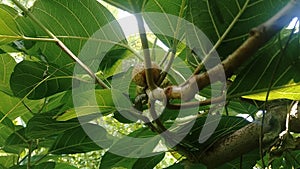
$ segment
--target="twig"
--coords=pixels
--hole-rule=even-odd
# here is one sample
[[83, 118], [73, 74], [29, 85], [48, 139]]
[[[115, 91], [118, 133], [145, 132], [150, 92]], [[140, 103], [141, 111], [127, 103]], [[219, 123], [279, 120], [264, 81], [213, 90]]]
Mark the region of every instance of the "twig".
[[[171, 68], [171, 64], [172, 65], [174, 61], [175, 55], [176, 52], [172, 50], [168, 50], [171, 51], [171, 55], [170, 59], [160, 75], [159, 79], [157, 83], [159, 86], [160, 86], [162, 82], [163, 82], [166, 77], [168, 73]], [[168, 51], [167, 55], [169, 53]]]
[[225, 97], [224, 96], [220, 96], [220, 97], [213, 98], [198, 102], [191, 102], [179, 104], [172, 104], [168, 103], [166, 106], [167, 108], [172, 109], [185, 109], [195, 107], [204, 106], [214, 104], [220, 103], [225, 101]]
[[15, 5], [17, 6], [28, 16], [44, 31], [54, 40], [61, 49], [69, 55], [71, 59], [72, 59], [77, 63], [89, 74], [91, 78], [93, 78], [96, 82], [97, 83], [104, 88], [108, 89], [109, 87], [100, 79], [95, 75], [93, 71], [78, 58], [64, 43], [60, 40], [47, 28], [27, 9], [19, 2], [16, 0], [12, 0]]
[[56, 42], [55, 40], [51, 38], [35, 37], [20, 36], [4, 35], [0, 35], [0, 38], [5, 38], [18, 40], [22, 39], [20, 40], [30, 40], [35, 41], [50, 42]]
[[169, 55], [171, 51], [170, 48], [165, 54], [163, 58], [159, 64], [160, 67], [162, 67]]
[[142, 17], [140, 14], [136, 14], [135, 16], [137, 21], [140, 34], [140, 37], [142, 45], [144, 56], [144, 63], [146, 71], [146, 78], [147, 84], [150, 90], [154, 90], [157, 87], [154, 81], [153, 75], [152, 72], [152, 66], [150, 54], [149, 49], [148, 42], [146, 34], [146, 31], [144, 26], [144, 22]]
[[153, 61], [154, 60], [156, 60], [156, 49], [158, 38], [156, 37], [153, 43], [152, 51], [151, 52]]

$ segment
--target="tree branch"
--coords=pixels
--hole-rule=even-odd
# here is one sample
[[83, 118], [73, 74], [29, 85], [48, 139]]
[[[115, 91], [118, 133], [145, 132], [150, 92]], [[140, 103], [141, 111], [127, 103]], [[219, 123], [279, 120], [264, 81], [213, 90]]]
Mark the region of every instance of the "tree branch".
[[[166, 94], [169, 99], [182, 99], [185, 101], [192, 99], [197, 92], [210, 84], [215, 82], [222, 76], [221, 72], [225, 71], [226, 77], [230, 77], [234, 72], [236, 70], [252, 56], [263, 46], [277, 33], [287, 25], [288, 25], [293, 18], [300, 15], [300, 0], [292, 0], [274, 16], [264, 23], [254, 28], [250, 31], [249, 38], [236, 50], [230, 55], [220, 64], [211, 69], [204, 73], [196, 75], [189, 79], [187, 83], [185, 83], [180, 86], [170, 86], [164, 89]], [[214, 76], [214, 81], [210, 81], [209, 76]]]
[[[206, 151], [197, 153], [198, 161], [204, 164], [209, 168], [214, 168], [223, 164], [231, 161], [259, 147], [259, 139], [260, 135], [261, 121], [256, 121], [238, 130], [226, 137], [216, 142], [210, 147]], [[289, 111], [289, 105], [290, 103], [286, 101], [282, 102], [274, 101], [268, 108], [265, 120], [263, 129], [265, 137], [264, 136], [263, 142], [264, 148], [267, 148], [275, 139], [279, 137], [279, 133], [283, 130], [285, 130], [285, 123], [287, 111]], [[298, 118], [297, 121], [291, 122], [291, 124], [300, 125], [300, 121]]]

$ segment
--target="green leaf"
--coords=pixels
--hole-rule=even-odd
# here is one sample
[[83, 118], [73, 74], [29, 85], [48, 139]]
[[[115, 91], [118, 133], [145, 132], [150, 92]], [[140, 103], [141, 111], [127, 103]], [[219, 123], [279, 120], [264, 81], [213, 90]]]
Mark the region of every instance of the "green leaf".
[[44, 102], [44, 100], [31, 100], [25, 99], [22, 101], [18, 98], [8, 95], [0, 91], [0, 96], [1, 100], [0, 105], [0, 111], [7, 115], [8, 118], [12, 120], [13, 120], [18, 117], [21, 117], [24, 122], [26, 123], [30, 117], [31, 118], [33, 116], [31, 112], [39, 112]]
[[2, 4], [0, 4], [0, 19], [1, 17], [0, 24], [0, 35], [3, 35], [3, 38], [0, 39], [0, 45], [6, 44], [11, 42], [15, 40], [15, 39], [9, 37], [13, 36], [17, 36], [20, 35], [20, 34], [17, 23], [16, 24], [15, 18], [16, 18], [18, 14], [16, 10], [12, 8]]
[[183, 169], [187, 167], [191, 169], [206, 169], [207, 167], [202, 164], [198, 164], [186, 163], [186, 161], [182, 161], [180, 162], [175, 164], [164, 169]]
[[[97, 1], [89, 0], [82, 1], [78, 0], [66, 1], [68, 0], [55, 0], [51, 1], [45, 0], [37, 0], [32, 8], [32, 13], [38, 20], [64, 43], [74, 54], [78, 56], [82, 48], [88, 40], [92, 40], [92, 44], [97, 46], [95, 50], [93, 50], [93, 56], [84, 55], [79, 58], [92, 64], [94, 62], [88, 59], [98, 59], [96, 57], [101, 51], [102, 53], [100, 46], [107, 44], [114, 46], [114, 44], [119, 42], [125, 44], [123, 32], [117, 22], [110, 25], [108, 25], [111, 22], [115, 19], [111, 13]], [[41, 52], [45, 55], [48, 62], [61, 66], [68, 65], [70, 69], [74, 66], [72, 61], [67, 54], [60, 49], [55, 43], [40, 42], [36, 44], [41, 48]], [[93, 37], [93, 34], [106, 25], [107, 25], [107, 32], [103, 32], [103, 36], [99, 37], [100, 36]], [[48, 36], [38, 27], [36, 27], [38, 37], [39, 36]]]
[[11, 76], [10, 82], [12, 91], [13, 91], [14, 95], [21, 98], [26, 96], [30, 99], [40, 99], [54, 94], [60, 92], [70, 89], [72, 85], [72, 73], [67, 70], [63, 68], [59, 68], [58, 66], [54, 65], [46, 65], [45, 63], [39, 62], [23, 61], [15, 66], [14, 71]]
[[242, 156], [235, 159], [217, 168], [218, 169], [226, 169], [230, 168], [233, 169], [248, 168], [252, 168], [254, 167], [256, 163], [260, 158], [259, 154], [258, 149], [256, 149], [248, 153], [242, 155]]
[[55, 169], [78, 169], [78, 168], [68, 164], [62, 163], [56, 163]]
[[56, 114], [52, 113], [42, 113], [34, 116], [28, 121], [27, 126], [25, 131], [26, 137], [35, 139], [47, 137], [60, 134], [67, 130], [80, 126], [80, 123], [76, 120], [72, 120], [61, 122], [63, 121], [58, 121], [54, 118]]
[[187, 4], [185, 0], [158, 0], [156, 1], [149, 1], [145, 7], [144, 6], [143, 12], [147, 12], [142, 14], [147, 24], [150, 28], [152, 32], [154, 32], [157, 37], [167, 46], [170, 48], [174, 48], [175, 43], [177, 48], [177, 51], [182, 48], [182, 44], [178, 46], [177, 47], [178, 43], [176, 43], [178, 40], [183, 40], [185, 32], [183, 24], [181, 19], [178, 18], [184, 18], [185, 16], [186, 10], [186, 6]]
[[139, 1], [135, 0], [103, 0], [106, 2], [123, 10], [133, 13], [137, 13], [141, 12], [145, 5], [146, 3], [147, 5], [148, 0], [137, 0]]
[[233, 110], [234, 114], [230, 114], [228, 115], [244, 114], [254, 115], [258, 110], [258, 108], [252, 104], [246, 102], [241, 100], [235, 99], [237, 100], [230, 100], [227, 105], [227, 107], [231, 110]]
[[[107, 115], [113, 113], [118, 110], [126, 110], [130, 112], [131, 107], [131, 103], [128, 98], [127, 98], [120, 92], [114, 89], [112, 94], [112, 90], [107, 89], [103, 89], [99, 90], [75, 91], [77, 90], [73, 91], [73, 98], [68, 98], [69, 99], [67, 103], [62, 109], [67, 111], [56, 119], [62, 121], [78, 117], [88, 116], [89, 115], [97, 115], [100, 111], [101, 115]], [[73, 99], [76, 98], [76, 108], [74, 108], [73, 101]], [[96, 103], [94, 103], [94, 98], [96, 101]], [[114, 96], [111, 95], [113, 94]], [[95, 98], [92, 97], [94, 96]]]
[[135, 169], [142, 169], [140, 168], [147, 169], [152, 169], [164, 158], [165, 154], [166, 153], [163, 153], [158, 155], [145, 158], [139, 158], [135, 163], [132, 168]]
[[273, 168], [282, 168], [287, 169], [298, 168], [300, 167], [299, 158], [300, 152], [299, 150], [289, 151], [282, 149], [283, 150], [283, 154], [281, 155], [275, 156], [272, 158], [271, 159], [271, 165], [269, 165]]
[[115, 168], [119, 167], [120, 168], [132, 168], [132, 167], [138, 159], [134, 158], [130, 158], [119, 156], [115, 154], [108, 152], [106, 152], [102, 158], [99, 169]]
[[10, 94], [12, 94], [11, 90], [10, 89], [10, 76], [13, 71], [14, 68], [16, 64], [15, 60], [9, 55], [7, 54], [0, 54], [0, 91]]
[[[34, 169], [55, 169], [56, 167], [56, 163], [54, 162], [44, 162], [46, 163], [42, 163], [37, 165], [32, 165], [31, 168]], [[10, 169], [27, 169], [27, 165], [17, 165], [15, 166], [8, 168]]]
[[128, 58], [126, 57], [133, 55], [126, 49], [123, 48], [119, 49], [115, 49], [108, 51], [108, 52], [104, 57], [100, 64], [98, 69], [102, 72], [103, 76], [102, 78], [107, 78], [114, 75], [125, 71], [123, 70], [127, 68], [125, 67], [124, 66], [124, 62], [127, 62], [122, 59]]
[[33, 166], [34, 169], [54, 169], [56, 164], [55, 162], [46, 162], [44, 163], [43, 163]]
[[[83, 153], [91, 151], [100, 150], [100, 149], [109, 147], [112, 143], [112, 140], [107, 137], [107, 133], [105, 129], [98, 125], [92, 124], [82, 124], [84, 125], [65, 131], [62, 135], [58, 136], [55, 142], [49, 151], [53, 154], [66, 154]], [[93, 136], [87, 135], [86, 130], [90, 133], [94, 133]], [[102, 145], [106, 146], [101, 148], [98, 144]]]
[[0, 135], [0, 148], [1, 146], [2, 148], [5, 143], [7, 139], [14, 131], [12, 129], [5, 125], [1, 124], [0, 125], [0, 132], [1, 130]]
[[3, 121], [1, 123], [6, 126], [13, 130], [14, 130], [14, 124], [13, 123], [8, 117], [4, 117], [4, 115], [0, 110], [0, 119]]
[[239, 117], [231, 116], [222, 116], [218, 125], [218, 126], [214, 132], [207, 141], [201, 144], [198, 142], [200, 134], [200, 133], [205, 126], [203, 125], [208, 125], [210, 124], [205, 124], [206, 118], [207, 117], [201, 117], [197, 119], [189, 134], [184, 138], [183, 143], [193, 147], [194, 148], [199, 150], [203, 150], [205, 149], [217, 140], [243, 127], [248, 124], [249, 124], [249, 122], [243, 118]]
[[22, 152], [24, 149], [28, 147], [27, 138], [25, 136], [25, 128], [21, 128], [21, 129], [16, 131], [13, 133], [7, 138], [3, 149], [5, 152], [18, 154]]
[[3, 169], [1, 168], [1, 166], [4, 167], [6, 168], [2, 168], [5, 169], [14, 165], [15, 161], [19, 160], [18, 159], [18, 156], [15, 154], [7, 154], [4, 156], [0, 156], [0, 169]]
[[170, 166], [164, 169], [185, 169], [184, 164], [180, 162], [181, 163], [177, 163]]
[[[209, 39], [216, 47], [217, 51], [221, 58], [225, 58], [235, 50], [248, 36], [249, 30], [259, 25], [264, 22], [271, 17], [276, 13], [289, 1], [287, 0], [265, 0], [261, 1], [245, 0], [238, 0], [234, 1], [230, 0], [205, 0], [201, 1], [197, 0], [189, 0], [188, 4], [187, 15], [186, 19], [191, 22], [201, 30]], [[197, 50], [201, 50], [198, 46]]]
[[141, 168], [146, 169], [152, 169], [163, 159], [165, 154], [160, 154], [158, 155], [145, 158], [131, 158], [119, 156], [115, 154], [108, 152], [106, 152], [101, 161], [99, 169], [114, 168], [118, 168], [118, 167], [122, 168], [123, 167], [124, 168], [141, 169]]
[[10, 169], [27, 169], [27, 166], [25, 165], [16, 165], [9, 168]]
[[148, 128], [141, 128], [120, 139], [117, 139], [114, 143], [110, 148], [109, 151], [112, 152], [117, 152], [123, 156], [135, 158], [141, 156], [155, 156], [162, 153], [167, 149], [159, 144], [159, 142], [164, 139], [159, 135], [155, 133]]
[[[271, 89], [270, 94], [267, 100], [282, 99], [300, 100], [300, 72], [298, 66], [300, 62], [299, 58], [299, 54], [297, 54], [299, 42], [298, 37], [294, 37], [288, 46], [285, 53], [281, 53], [281, 47], [280, 43], [283, 43], [285, 39], [281, 42], [277, 39], [272, 41], [257, 54], [256, 58], [245, 67], [239, 74], [236, 78], [233, 83], [230, 87], [228, 93], [229, 97], [242, 97], [257, 100], [265, 101], [267, 91], [270, 85]], [[274, 67], [277, 65], [278, 61], [280, 61], [278, 67]], [[272, 83], [271, 87], [270, 83]]]

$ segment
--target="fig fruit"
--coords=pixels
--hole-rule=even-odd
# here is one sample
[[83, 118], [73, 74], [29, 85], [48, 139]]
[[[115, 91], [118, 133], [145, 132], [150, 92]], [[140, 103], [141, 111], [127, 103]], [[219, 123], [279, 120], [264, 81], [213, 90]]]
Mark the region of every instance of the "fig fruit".
[[[136, 83], [136, 85], [140, 86], [141, 87], [147, 87], [146, 74], [146, 69], [143, 63], [136, 64], [132, 72], [132, 81]], [[150, 68], [152, 73], [153, 78], [155, 83], [158, 81], [160, 76], [161, 70], [157, 64], [153, 62], [152, 63], [152, 67]]]

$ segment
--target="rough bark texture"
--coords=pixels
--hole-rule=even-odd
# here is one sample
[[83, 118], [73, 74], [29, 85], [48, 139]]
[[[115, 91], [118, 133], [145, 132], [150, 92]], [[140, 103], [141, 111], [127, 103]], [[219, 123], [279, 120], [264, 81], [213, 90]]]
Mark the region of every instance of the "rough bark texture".
[[[198, 161], [205, 164], [209, 168], [214, 168], [220, 165], [233, 160], [259, 147], [260, 130], [262, 126], [260, 121], [256, 121], [246, 126], [226, 137], [218, 141], [212, 146], [204, 152], [198, 152]], [[264, 140], [263, 144], [267, 147], [276, 139], [281, 131], [285, 130], [285, 125], [287, 110], [288, 112], [289, 102], [274, 102], [267, 111], [266, 117], [264, 123], [263, 130], [264, 128]], [[300, 125], [300, 120], [298, 120], [296, 125]]]

